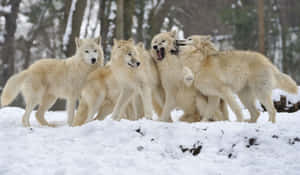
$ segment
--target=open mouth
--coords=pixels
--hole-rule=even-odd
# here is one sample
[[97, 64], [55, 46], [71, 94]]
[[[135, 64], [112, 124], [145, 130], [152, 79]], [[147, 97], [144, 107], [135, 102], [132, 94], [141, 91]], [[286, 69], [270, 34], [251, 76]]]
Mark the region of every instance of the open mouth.
[[138, 67], [140, 66], [140, 62], [133, 63], [131, 62], [126, 63], [131, 67], [133, 68]]
[[128, 65], [133, 68], [135, 67], [135, 64], [133, 64], [129, 62], [128, 61]]
[[159, 60], [163, 60], [165, 56], [165, 49], [163, 48], [159, 48], [161, 49], [157, 49], [156, 51], [158, 59]]

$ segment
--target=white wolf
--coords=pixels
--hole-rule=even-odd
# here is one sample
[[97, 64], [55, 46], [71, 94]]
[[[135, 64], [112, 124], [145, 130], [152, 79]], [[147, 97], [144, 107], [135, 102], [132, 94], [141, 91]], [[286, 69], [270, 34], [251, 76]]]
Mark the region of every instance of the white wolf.
[[[276, 110], [273, 105], [272, 96], [272, 89], [279, 88], [290, 93], [297, 93], [298, 88], [295, 82], [287, 75], [281, 72], [263, 55], [257, 52], [245, 51], [217, 51], [210, 39], [204, 39], [198, 36], [192, 36], [183, 41], [183, 44], [187, 44], [189, 49], [183, 49], [186, 55], [190, 55], [198, 66], [197, 72], [193, 72], [195, 81], [194, 86], [204, 94], [223, 98], [230, 106], [235, 113], [238, 121], [243, 121], [242, 112], [234, 97], [235, 92], [239, 97], [241, 101], [249, 111], [251, 115], [250, 122], [256, 122], [260, 114], [255, 105], [255, 100], [258, 99], [266, 108], [269, 114], [269, 121], [276, 123]], [[198, 55], [200, 56], [193, 56], [191, 55]], [[181, 61], [185, 64], [184, 60]]]
[[[184, 114], [183, 119], [187, 121], [200, 121], [200, 117], [205, 114], [207, 103], [207, 98], [200, 93], [193, 87], [188, 87], [184, 85], [183, 78], [183, 72], [182, 74], [183, 67], [179, 59], [180, 55], [178, 52], [176, 44], [176, 30], [171, 32], [164, 32], [157, 35], [153, 38], [151, 44], [152, 48], [151, 50], [151, 54], [157, 65], [160, 76], [161, 82], [164, 89], [165, 95], [165, 103], [162, 114], [160, 120], [165, 121], [171, 121], [170, 113], [172, 109], [176, 108], [180, 108], [184, 110]], [[217, 108], [214, 110], [219, 111], [220, 115], [228, 116], [226, 105], [225, 103], [220, 103], [226, 107]]]
[[152, 85], [147, 74], [149, 73], [146, 68], [146, 64], [141, 64], [140, 54], [133, 40], [131, 39], [127, 41], [123, 40], [118, 40], [114, 39], [114, 45], [111, 52], [111, 67], [113, 75], [117, 79], [118, 85], [121, 89], [120, 95], [112, 113], [112, 118], [118, 121], [121, 117], [119, 112], [123, 111], [130, 101], [130, 100], [134, 95], [138, 94], [141, 96], [143, 104], [145, 117], [152, 120], [153, 111], [152, 100]]
[[29, 127], [30, 125], [29, 118], [30, 120], [30, 115], [35, 106], [39, 105], [39, 107], [36, 116], [37, 121], [42, 125], [50, 125], [44, 118], [44, 114], [55, 102], [59, 98], [67, 99], [68, 124], [71, 125], [73, 119], [76, 101], [80, 94], [81, 90], [85, 83], [89, 73], [96, 69], [99, 65], [103, 63], [103, 52], [100, 43], [100, 37], [95, 39], [75, 39], [77, 48], [75, 55], [65, 60], [53, 59], [43, 59], [36, 62], [27, 69], [19, 73], [12, 76], [5, 85], [1, 98], [1, 102], [2, 106], [9, 105], [21, 90], [26, 104], [26, 110], [23, 116], [22, 122], [25, 127]]
[[[152, 91], [154, 107], [156, 112], [159, 114], [163, 105], [163, 100], [160, 95], [162, 88], [160, 88], [160, 83], [157, 71], [153, 62], [148, 52], [144, 48], [143, 44], [139, 43], [136, 47], [138, 53], [137, 57], [139, 58], [140, 64], [138, 67], [132, 66], [131, 59], [127, 60], [122, 60], [121, 56], [121, 65], [113, 67], [121, 71], [134, 71], [138, 74], [131, 74], [134, 76], [130, 79], [120, 76], [125, 73], [114, 74], [111, 66], [112, 62], [110, 62], [103, 68], [99, 68], [90, 74], [84, 88], [83, 89], [81, 95], [80, 103], [73, 124], [75, 126], [81, 125], [90, 120], [98, 110], [98, 113], [95, 119], [102, 120], [109, 114], [112, 113], [113, 109], [116, 104], [122, 88], [119, 84], [117, 80], [116, 76], [120, 78], [130, 84], [134, 86], [136, 82], [131, 82], [133, 77], [136, 81], [147, 82], [147, 86], [150, 86]], [[144, 116], [143, 103], [140, 93], [134, 92], [133, 96], [130, 101], [129, 106], [125, 107], [124, 105], [125, 111], [120, 112], [121, 117], [131, 120], [135, 120], [140, 118]], [[140, 79], [138, 72], [143, 70], [143, 71], [147, 72], [147, 79], [141, 80]], [[126, 57], [129, 51], [131, 52], [135, 52], [135, 50], [125, 50], [122, 55]], [[125, 42], [122, 47], [128, 46], [132, 47], [132, 42]], [[115, 41], [117, 43], [121, 46], [121, 41]], [[132, 70], [134, 69], [142, 69], [140, 70]]]

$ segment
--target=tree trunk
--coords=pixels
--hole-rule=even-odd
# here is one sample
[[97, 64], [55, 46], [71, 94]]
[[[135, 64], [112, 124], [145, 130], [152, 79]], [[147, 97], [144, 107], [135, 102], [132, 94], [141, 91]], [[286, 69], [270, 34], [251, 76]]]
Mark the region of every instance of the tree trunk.
[[66, 28], [68, 22], [69, 12], [71, 8], [72, 2], [74, 0], [65, 0], [64, 7], [64, 8], [63, 22], [61, 26], [62, 36], [65, 32]]
[[148, 25], [149, 27], [147, 32], [148, 34], [146, 38], [146, 47], [149, 48], [151, 40], [152, 40], [153, 36], [160, 32], [161, 29], [165, 18], [167, 16], [172, 5], [171, 6], [172, 1], [170, 0], [165, 0], [162, 5], [158, 5], [158, 4], [150, 11], [148, 21]]
[[[102, 39], [101, 39], [104, 52], [104, 55], [107, 56], [108, 54], [108, 49], [107, 51], [108, 44], [107, 40], [109, 31], [109, 16], [111, 9], [112, 0], [100, 0], [99, 6], [100, 5], [99, 11], [100, 23], [100, 35]], [[106, 59], [109, 57], [105, 57]]]
[[280, 0], [278, 3], [279, 7], [278, 9], [279, 17], [279, 21], [281, 29], [280, 35], [281, 39], [282, 51], [282, 68], [284, 73], [290, 73], [288, 72], [289, 68], [289, 62], [290, 62], [287, 56], [287, 36], [288, 32], [287, 23], [286, 19], [287, 20], [285, 12], [281, 9], [284, 8], [284, 2], [280, 3]]
[[136, 4], [137, 2], [137, 8], [138, 12], [136, 12], [137, 20], [137, 40], [140, 41], [144, 41], [144, 37], [143, 34], [144, 30], [143, 27], [144, 21], [145, 5], [145, 1], [137, 0]]
[[[76, 4], [75, 9], [73, 12], [72, 19], [72, 30], [70, 36], [69, 34], [69, 39], [67, 44], [65, 53], [67, 57], [73, 56], [76, 50], [75, 39], [75, 37], [79, 37], [80, 33], [81, 26], [86, 6], [86, 0], [77, 0]], [[67, 26], [68, 25], [65, 25], [65, 30]], [[70, 18], [70, 16], [67, 17]]]
[[94, 12], [92, 10], [93, 4], [91, 0], [87, 2], [89, 2], [89, 3], [86, 8], [88, 8], [89, 9], [87, 19], [87, 23], [85, 28], [84, 37], [87, 37], [88, 35], [88, 30], [90, 25], [91, 19], [90, 21], [91, 17], [91, 14]]
[[265, 54], [264, 37], [265, 33], [264, 35], [264, 29], [265, 31], [264, 26], [264, 0], [258, 0], [258, 11], [257, 9], [258, 15], [259, 31], [258, 37], [259, 41], [259, 52], [262, 52], [260, 53]]
[[1, 86], [3, 87], [6, 82], [10, 76], [14, 73], [15, 51], [15, 34], [17, 27], [17, 19], [19, 11], [19, 6], [21, 2], [21, 0], [10, 0], [8, 4], [11, 6], [11, 12], [7, 14], [4, 15], [5, 19], [5, 29], [6, 33], [4, 35], [4, 41], [1, 56], [3, 68], [2, 66], [2, 77]]
[[132, 37], [132, 31], [133, 21], [133, 17], [135, 10], [135, 0], [129, 0], [125, 1], [124, 5], [124, 9], [123, 13], [124, 11], [123, 17], [124, 15], [124, 26], [127, 26], [124, 29], [124, 39], [126, 39], [126, 40]]
[[119, 39], [124, 39], [124, 0], [117, 0], [117, 10], [116, 27], [116, 38]]

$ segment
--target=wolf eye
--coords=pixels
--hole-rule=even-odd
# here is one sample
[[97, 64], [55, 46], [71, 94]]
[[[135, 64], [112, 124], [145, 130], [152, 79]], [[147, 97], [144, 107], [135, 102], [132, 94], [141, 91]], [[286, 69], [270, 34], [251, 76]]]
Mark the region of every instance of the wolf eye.
[[132, 53], [128, 53], [129, 56], [132, 56]]
[[85, 50], [85, 53], [89, 53], [89, 51], [87, 50]]
[[188, 40], [193, 40], [190, 38], [188, 38]]
[[166, 40], [162, 40], [162, 43], [166, 42], [164, 41]]
[[97, 52], [96, 48], [94, 51], [95, 52]]

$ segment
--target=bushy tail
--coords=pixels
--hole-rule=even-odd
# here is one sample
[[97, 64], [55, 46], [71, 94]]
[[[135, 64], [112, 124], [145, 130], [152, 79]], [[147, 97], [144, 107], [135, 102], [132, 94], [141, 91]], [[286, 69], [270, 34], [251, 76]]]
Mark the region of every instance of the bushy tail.
[[26, 76], [26, 71], [23, 71], [19, 73], [14, 75], [10, 78], [9, 79], [6, 84], [3, 90], [1, 97], [1, 106], [6, 106], [8, 105], [15, 99], [19, 92], [22, 84]]
[[281, 89], [289, 93], [296, 94], [298, 93], [298, 88], [296, 82], [289, 76], [276, 70], [275, 75], [275, 76], [277, 83], [277, 88]]

